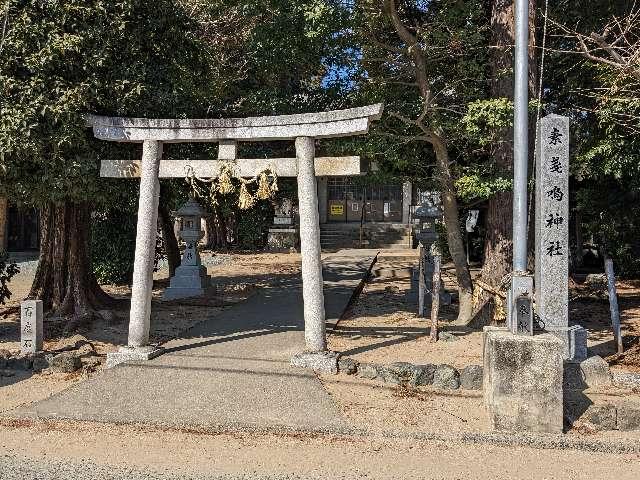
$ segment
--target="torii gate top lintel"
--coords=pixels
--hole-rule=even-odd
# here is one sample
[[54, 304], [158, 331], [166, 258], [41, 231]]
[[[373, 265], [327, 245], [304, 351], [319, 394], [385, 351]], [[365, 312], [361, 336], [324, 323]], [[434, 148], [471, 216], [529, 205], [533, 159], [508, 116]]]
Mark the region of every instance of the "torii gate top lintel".
[[287, 115], [220, 119], [162, 119], [111, 117], [87, 115], [87, 126], [92, 127], [95, 137], [103, 140], [125, 142], [142, 142], [146, 140], [153, 140], [172, 143], [189, 142], [217, 142], [221, 140], [262, 141], [294, 139], [298, 137], [330, 138], [363, 134], [367, 133], [371, 122], [380, 118], [383, 110], [383, 104], [374, 104], [363, 107], [322, 112]]

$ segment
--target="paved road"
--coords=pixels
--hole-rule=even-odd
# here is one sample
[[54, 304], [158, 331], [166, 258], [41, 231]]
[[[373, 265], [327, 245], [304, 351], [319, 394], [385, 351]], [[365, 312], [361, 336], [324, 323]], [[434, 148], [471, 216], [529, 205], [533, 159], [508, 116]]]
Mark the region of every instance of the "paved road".
[[0, 480], [140, 480], [286, 480], [311, 479], [311, 477], [303, 477], [287, 474], [263, 476], [258, 473], [242, 474], [217, 474], [213, 472], [209, 474], [191, 474], [168, 472], [170, 471], [160, 472], [149, 469], [125, 468], [111, 466], [99, 465], [87, 460], [77, 462], [63, 461], [43, 458], [39, 459], [10, 455], [1, 455], [0, 460]]
[[636, 454], [529, 448], [515, 445], [468, 444], [457, 441], [421, 441], [412, 439], [323, 435], [223, 434], [217, 435], [102, 424], [54, 422], [45, 425], [19, 426], [9, 429], [0, 428], [0, 480], [81, 480], [268, 479], [378, 479], [382, 480], [465, 479], [518, 480], [582, 479], [589, 480], [610, 478], [618, 480], [637, 480], [640, 472], [640, 457]]
[[[11, 416], [121, 423], [137, 423], [182, 428], [198, 428], [211, 429], [240, 427], [330, 430], [344, 426], [344, 422], [331, 398], [311, 371], [290, 367], [290, 356], [304, 348], [303, 315], [300, 280], [297, 275], [286, 278], [274, 280], [250, 299], [191, 329], [180, 339], [165, 344], [167, 353], [151, 361], [124, 365], [108, 370], [91, 380], [77, 384], [57, 395], [7, 414]], [[372, 260], [370, 255], [356, 255], [344, 258], [334, 254], [325, 260], [325, 300], [328, 318], [333, 321], [342, 313], [353, 290]]]

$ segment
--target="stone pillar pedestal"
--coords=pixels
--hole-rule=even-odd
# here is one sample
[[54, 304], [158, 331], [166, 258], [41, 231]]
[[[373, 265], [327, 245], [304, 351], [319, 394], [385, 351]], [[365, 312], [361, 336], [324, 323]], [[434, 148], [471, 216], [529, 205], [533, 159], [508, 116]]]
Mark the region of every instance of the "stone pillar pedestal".
[[211, 285], [211, 278], [207, 273], [206, 267], [201, 264], [201, 259], [197, 247], [198, 242], [202, 235], [200, 231], [197, 236], [190, 232], [181, 231], [180, 235], [187, 243], [181, 262], [180, 266], [176, 268], [174, 275], [170, 280], [170, 285], [165, 291], [163, 295], [163, 300], [170, 300], [194, 297], [203, 296]]
[[146, 361], [155, 358], [163, 353], [164, 349], [146, 345], [148, 346], [136, 347], [129, 347], [131, 346], [120, 347], [118, 351], [107, 354], [106, 368], [111, 368], [119, 364], [127, 362]]
[[563, 428], [563, 345], [561, 340], [552, 334], [545, 334], [532, 336], [514, 335], [505, 328], [485, 327], [483, 351], [484, 375], [483, 384], [485, 404], [494, 430], [518, 432], [561, 433]]
[[267, 250], [272, 251], [286, 251], [297, 250], [299, 247], [299, 236], [297, 228], [292, 226], [288, 227], [277, 226], [269, 227], [267, 242]]

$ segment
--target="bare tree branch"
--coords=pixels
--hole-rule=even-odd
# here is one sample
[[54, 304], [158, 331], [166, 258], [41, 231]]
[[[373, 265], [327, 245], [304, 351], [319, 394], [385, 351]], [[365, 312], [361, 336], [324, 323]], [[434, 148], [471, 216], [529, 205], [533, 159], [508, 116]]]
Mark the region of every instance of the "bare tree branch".
[[609, 66], [623, 75], [631, 77], [636, 80], [640, 80], [640, 9], [634, 4], [629, 14], [625, 18], [614, 17], [605, 25], [600, 33], [592, 32], [588, 35], [575, 31], [555, 21], [550, 20], [553, 24], [566, 34], [566, 36], [577, 40], [577, 52], [589, 60], [593, 62]]

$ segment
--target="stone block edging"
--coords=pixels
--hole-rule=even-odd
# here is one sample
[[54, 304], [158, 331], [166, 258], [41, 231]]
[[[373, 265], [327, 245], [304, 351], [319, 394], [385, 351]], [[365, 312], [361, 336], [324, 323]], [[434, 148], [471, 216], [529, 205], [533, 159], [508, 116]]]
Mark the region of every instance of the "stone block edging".
[[614, 385], [619, 387], [626, 388], [635, 388], [640, 389], [640, 373], [630, 372], [623, 372], [614, 370], [611, 371]]
[[338, 361], [338, 373], [353, 375], [361, 378], [380, 381], [396, 385], [421, 386], [430, 386], [444, 390], [455, 390], [460, 388], [468, 390], [482, 390], [483, 367], [479, 365], [470, 365], [460, 370], [446, 364], [430, 364], [418, 365], [406, 362], [396, 362], [389, 364], [381, 364], [366, 362], [360, 362], [348, 357], [340, 357]]

